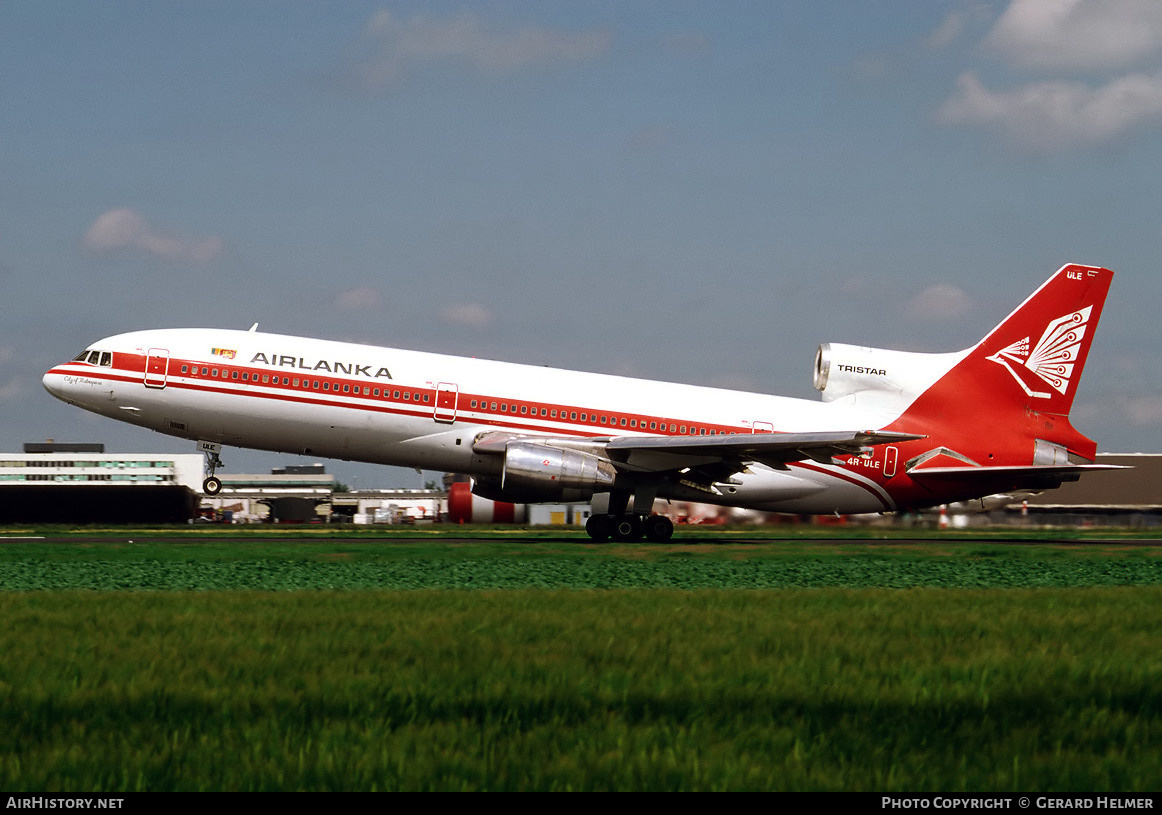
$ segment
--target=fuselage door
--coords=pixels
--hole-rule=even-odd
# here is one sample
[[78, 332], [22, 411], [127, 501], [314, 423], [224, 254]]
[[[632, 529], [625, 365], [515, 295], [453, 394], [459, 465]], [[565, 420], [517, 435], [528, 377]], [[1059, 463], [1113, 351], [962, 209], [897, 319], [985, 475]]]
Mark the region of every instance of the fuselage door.
[[458, 385], [451, 383], [438, 383], [437, 388], [434, 415], [435, 421], [450, 424], [455, 422], [458, 400]]
[[164, 388], [167, 382], [169, 359], [169, 349], [150, 348], [147, 352], [144, 377], [144, 383], [146, 387], [155, 388]]
[[884, 449], [884, 462], [883, 473], [884, 477], [890, 479], [896, 474], [898, 454], [898, 448], [894, 446], [886, 446]]
[[754, 421], [752, 424], [752, 433], [774, 433], [774, 428], [773, 423], [762, 421]]

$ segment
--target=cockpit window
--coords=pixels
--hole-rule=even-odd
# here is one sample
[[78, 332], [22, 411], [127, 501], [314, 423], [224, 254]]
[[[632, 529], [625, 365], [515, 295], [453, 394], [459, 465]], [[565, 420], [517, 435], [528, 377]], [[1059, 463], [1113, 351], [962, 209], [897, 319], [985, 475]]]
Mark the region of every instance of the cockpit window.
[[112, 367], [112, 357], [111, 352], [105, 352], [87, 349], [74, 358], [74, 361], [84, 362], [105, 367]]

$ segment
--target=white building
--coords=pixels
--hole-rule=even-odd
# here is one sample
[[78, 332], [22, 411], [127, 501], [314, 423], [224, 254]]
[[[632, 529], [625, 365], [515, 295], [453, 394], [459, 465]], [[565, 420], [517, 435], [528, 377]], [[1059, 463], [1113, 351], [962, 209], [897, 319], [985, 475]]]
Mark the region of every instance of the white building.
[[[5, 485], [28, 484], [44, 486], [48, 483], [64, 485], [74, 484], [162, 484], [184, 486], [199, 492], [204, 476], [204, 457], [200, 454], [105, 453], [101, 445], [29, 445], [23, 453], [0, 453], [0, 481]], [[29, 452], [44, 447], [55, 448], [53, 452]], [[100, 453], [91, 448], [101, 448]]]
[[198, 454], [105, 453], [102, 444], [25, 444], [22, 453], [0, 453], [0, 520], [60, 523], [111, 522], [178, 522], [188, 520], [196, 510], [196, 493], [200, 491], [204, 472], [204, 456]]

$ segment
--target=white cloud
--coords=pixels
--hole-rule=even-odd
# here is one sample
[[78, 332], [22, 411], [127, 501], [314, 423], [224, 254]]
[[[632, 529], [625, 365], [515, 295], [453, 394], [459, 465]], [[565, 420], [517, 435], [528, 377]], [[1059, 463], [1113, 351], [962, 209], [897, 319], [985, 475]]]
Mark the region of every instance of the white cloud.
[[441, 310], [440, 317], [446, 322], [457, 325], [478, 328], [484, 327], [492, 323], [494, 318], [491, 310], [480, 304], [471, 303], [465, 304], [450, 305]]
[[1136, 426], [1151, 426], [1162, 425], [1162, 395], [1149, 395], [1145, 396], [1127, 398], [1122, 405], [1130, 423]]
[[139, 213], [126, 207], [107, 210], [95, 219], [82, 238], [82, 246], [91, 251], [99, 253], [109, 253], [124, 250], [137, 250], [162, 259], [190, 263], [206, 263], [221, 253], [223, 248], [221, 240], [214, 236], [198, 239], [176, 237], [164, 234], [149, 225]]
[[1097, 144], [1121, 135], [1137, 125], [1162, 118], [1162, 74], [1134, 74], [1118, 78], [1098, 88], [1092, 88], [1081, 82], [1050, 81], [1030, 84], [1011, 90], [992, 91], [984, 87], [975, 74], [967, 72], [958, 79], [956, 92], [937, 112], [937, 120], [945, 124], [968, 124], [994, 129], [1023, 146], [1038, 149], [1059, 149]]
[[907, 302], [905, 310], [910, 317], [928, 321], [937, 321], [960, 318], [969, 312], [973, 304], [972, 298], [959, 288], [948, 284], [937, 284], [922, 290]]
[[384, 299], [380, 290], [368, 287], [361, 287], [340, 292], [335, 298], [334, 303], [340, 310], [349, 312], [378, 310], [381, 306]]
[[364, 39], [370, 46], [370, 52], [356, 68], [360, 78], [368, 89], [377, 90], [397, 82], [411, 67], [421, 64], [449, 64], [466, 65], [479, 72], [506, 73], [530, 66], [577, 61], [606, 51], [612, 40], [611, 33], [602, 29], [572, 32], [529, 26], [514, 31], [502, 32], [488, 29], [475, 14], [464, 12], [452, 17], [438, 19], [421, 15], [402, 20], [384, 9], [372, 15], [364, 28]]
[[19, 378], [14, 378], [0, 386], [0, 401], [5, 401], [15, 397], [22, 391], [22, 387]]
[[925, 38], [922, 43], [925, 50], [934, 51], [944, 49], [959, 40], [970, 29], [976, 28], [984, 21], [991, 18], [992, 14], [991, 9], [983, 3], [974, 3], [967, 6], [950, 10], [943, 19], [940, 26]]
[[1157, 0], [1014, 0], [1004, 12], [985, 40], [985, 44], [999, 53], [1012, 64], [1042, 69], [1116, 70], [1136, 65], [1162, 52], [1162, 3]]

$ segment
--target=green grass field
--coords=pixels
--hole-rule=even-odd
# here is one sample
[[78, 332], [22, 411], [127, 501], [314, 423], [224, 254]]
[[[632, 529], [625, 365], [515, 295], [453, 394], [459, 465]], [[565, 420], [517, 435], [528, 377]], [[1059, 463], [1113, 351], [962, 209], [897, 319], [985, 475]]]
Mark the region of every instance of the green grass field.
[[437, 535], [291, 537], [274, 531], [247, 536], [167, 530], [49, 530], [53, 543], [11, 539], [46, 530], [0, 532], [0, 775], [4, 789], [53, 791], [204, 790], [626, 790], [1149, 791], [1162, 786], [1162, 666], [1157, 634], [1162, 628], [1162, 547], [1096, 537], [1080, 543], [1014, 543], [942, 537], [930, 542], [867, 540], [822, 546], [807, 539], [710, 538], [672, 545], [590, 546], [560, 536], [530, 537], [499, 530], [450, 547]]

